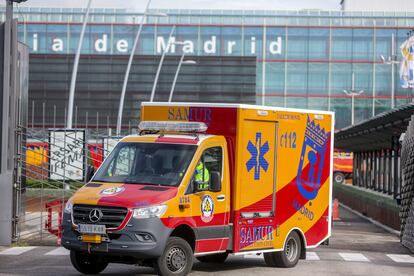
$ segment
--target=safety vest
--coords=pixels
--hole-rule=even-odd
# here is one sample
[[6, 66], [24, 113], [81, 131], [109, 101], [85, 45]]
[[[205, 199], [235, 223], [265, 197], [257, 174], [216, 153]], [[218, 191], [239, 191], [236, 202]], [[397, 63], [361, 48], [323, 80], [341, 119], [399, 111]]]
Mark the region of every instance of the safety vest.
[[[195, 180], [198, 184], [200, 189], [208, 189], [209, 187], [209, 172], [202, 162], [199, 162], [196, 168], [196, 171]], [[204, 174], [204, 178], [203, 176]]]

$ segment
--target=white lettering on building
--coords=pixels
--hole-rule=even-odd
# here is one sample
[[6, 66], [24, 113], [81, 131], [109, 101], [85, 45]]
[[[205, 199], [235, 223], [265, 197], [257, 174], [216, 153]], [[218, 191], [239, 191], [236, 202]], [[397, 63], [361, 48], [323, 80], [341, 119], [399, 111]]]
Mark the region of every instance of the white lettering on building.
[[53, 42], [52, 47], [52, 51], [57, 52], [62, 52], [63, 50], [63, 40], [58, 38], [54, 38], [56, 39], [53, 39], [52, 44]]
[[38, 34], [33, 34], [33, 51], [36, 52], [38, 51]]
[[118, 41], [117, 40], [116, 47], [117, 51], [121, 53], [127, 53], [128, 49], [128, 41], [123, 39], [122, 39]]
[[255, 37], [251, 37], [251, 54], [255, 54], [256, 52], [256, 39]]
[[[217, 36], [212, 36], [207, 38], [199, 44], [197, 40], [184, 40], [182, 46], [175, 45], [176, 37], [171, 37], [168, 42], [167, 39], [162, 36], [156, 37], [155, 48], [157, 54], [162, 54], [165, 50], [167, 53], [176, 54], [176, 47], [177, 47], [187, 54], [196, 54], [195, 44], [199, 46], [198, 50], [200, 54], [226, 54], [230, 55], [237, 54], [236, 48], [237, 49], [243, 48], [238, 44], [246, 42], [242, 41], [228, 40], [223, 39], [218, 45]], [[118, 53], [124, 54], [130, 50], [128, 41], [125, 39], [121, 39], [109, 42], [108, 34], [104, 34], [93, 41], [92, 40], [93, 45], [91, 51], [104, 54], [111, 52], [113, 48]], [[268, 41], [267, 51], [272, 55], [281, 55], [283, 50], [283, 41], [281, 35], [272, 40]], [[51, 48], [53, 52], [63, 52], [66, 47], [68, 47], [61, 38], [54, 38], [52, 41]], [[256, 56], [257, 53], [257, 44], [258, 42], [255, 36], [250, 36], [250, 46], [248, 41], [247, 43], [246, 52]], [[39, 34], [34, 32], [32, 42], [32, 52], [39, 52]]]
[[108, 51], [107, 42], [108, 38], [107, 34], [104, 34], [102, 38], [97, 39], [94, 44], [95, 50], [96, 52], [101, 53], [106, 53]]
[[275, 55], [278, 54], [278, 55], [282, 54], [282, 38], [278, 36], [277, 41], [272, 41], [270, 44], [269, 49], [270, 53]]
[[211, 39], [204, 42], [204, 53], [209, 54], [215, 54], [216, 52], [216, 36], [212, 36]]
[[[157, 37], [157, 53], [160, 54], [164, 52], [164, 51], [172, 53], [175, 53], [175, 37], [171, 37], [168, 42], [167, 44], [164, 39], [164, 38], [160, 36], [161, 37]], [[167, 48], [168, 46], [168, 50]]]
[[194, 44], [193, 42], [189, 40], [185, 40], [184, 42], [183, 49], [182, 49], [184, 53], [189, 54], [193, 54], [194, 52]]
[[233, 52], [233, 48], [236, 44], [236, 41], [229, 41], [228, 43], [227, 52], [228, 54], [232, 54]]

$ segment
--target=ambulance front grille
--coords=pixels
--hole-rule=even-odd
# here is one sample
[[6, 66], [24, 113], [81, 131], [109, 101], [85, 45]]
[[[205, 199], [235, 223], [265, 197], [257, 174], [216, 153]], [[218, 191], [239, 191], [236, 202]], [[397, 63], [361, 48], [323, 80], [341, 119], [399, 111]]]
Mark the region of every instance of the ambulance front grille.
[[[73, 205], [73, 221], [75, 225], [80, 224], [93, 224], [104, 225], [108, 228], [117, 228], [121, 225], [125, 218], [128, 212], [127, 208], [119, 207], [106, 206], [90, 205]], [[102, 214], [102, 217], [97, 221], [91, 221], [90, 216], [92, 210], [98, 209]]]

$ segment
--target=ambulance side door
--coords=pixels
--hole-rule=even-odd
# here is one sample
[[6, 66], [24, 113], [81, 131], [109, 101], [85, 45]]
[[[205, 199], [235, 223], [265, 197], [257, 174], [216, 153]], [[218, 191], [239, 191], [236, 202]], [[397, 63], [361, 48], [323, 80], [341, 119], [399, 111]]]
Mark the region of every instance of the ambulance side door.
[[194, 171], [189, 187], [186, 194], [190, 197], [192, 208], [192, 216], [196, 225], [195, 231], [196, 237], [196, 248], [195, 253], [218, 252], [226, 250], [229, 240], [230, 233], [229, 222], [230, 211], [229, 170], [225, 157], [227, 153], [225, 142], [222, 144], [210, 144], [204, 148], [203, 152], [197, 161], [196, 166], [201, 162], [207, 168], [209, 175], [209, 189], [199, 189], [196, 180], [197, 170]]

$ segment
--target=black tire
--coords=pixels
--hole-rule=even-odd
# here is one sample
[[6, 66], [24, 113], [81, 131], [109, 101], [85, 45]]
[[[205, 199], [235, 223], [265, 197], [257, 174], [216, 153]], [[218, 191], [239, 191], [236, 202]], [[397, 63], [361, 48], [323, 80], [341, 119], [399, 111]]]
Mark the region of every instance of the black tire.
[[84, 274], [98, 274], [104, 270], [107, 266], [109, 262], [103, 257], [101, 256], [85, 253], [71, 250], [70, 255], [70, 259], [72, 264], [75, 269]]
[[228, 254], [227, 252], [223, 252], [225, 253], [214, 254], [203, 256], [196, 257], [200, 262], [211, 263], [224, 263], [226, 260], [228, 256]]
[[182, 276], [186, 275], [191, 271], [193, 264], [193, 251], [189, 244], [184, 239], [177, 237], [170, 237], [167, 242], [166, 247], [163, 253], [159, 258], [154, 261], [154, 267], [157, 273], [162, 276]]
[[345, 182], [345, 175], [343, 173], [339, 172], [335, 172], [334, 175], [334, 179], [335, 183], [342, 184]]
[[301, 244], [299, 236], [296, 231], [292, 231], [287, 238], [283, 251], [278, 252], [264, 253], [264, 259], [267, 265], [273, 267], [280, 267], [287, 268], [294, 267], [298, 263], [301, 253], [302, 247], [301, 249]]

